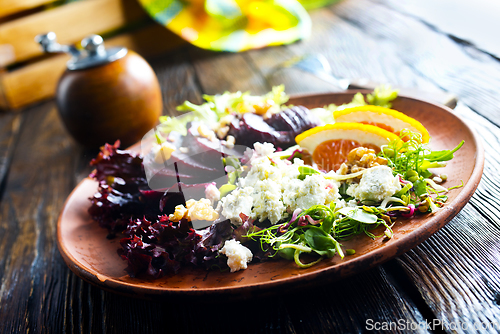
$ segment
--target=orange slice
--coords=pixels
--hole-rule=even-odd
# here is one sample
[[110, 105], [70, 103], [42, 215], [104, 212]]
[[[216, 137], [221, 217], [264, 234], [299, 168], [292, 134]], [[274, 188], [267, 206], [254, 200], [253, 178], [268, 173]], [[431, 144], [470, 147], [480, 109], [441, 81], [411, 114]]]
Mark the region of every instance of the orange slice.
[[333, 170], [337, 170], [343, 162], [347, 161], [347, 155], [354, 148], [362, 146], [373, 149], [379, 153], [381, 145], [386, 145], [391, 141], [400, 139], [397, 135], [393, 133], [376, 126], [358, 123], [335, 123], [313, 128], [298, 135], [295, 139], [298, 145], [308, 150], [312, 155], [313, 162], [321, 169], [326, 171]]
[[422, 135], [422, 142], [427, 143], [430, 137], [428, 132], [424, 126], [418, 121], [396, 110], [386, 108], [378, 106], [367, 105], [335, 111], [333, 115], [336, 123], [345, 122], [358, 122], [360, 123], [374, 125], [394, 133], [399, 136], [401, 130], [405, 129], [405, 128]]

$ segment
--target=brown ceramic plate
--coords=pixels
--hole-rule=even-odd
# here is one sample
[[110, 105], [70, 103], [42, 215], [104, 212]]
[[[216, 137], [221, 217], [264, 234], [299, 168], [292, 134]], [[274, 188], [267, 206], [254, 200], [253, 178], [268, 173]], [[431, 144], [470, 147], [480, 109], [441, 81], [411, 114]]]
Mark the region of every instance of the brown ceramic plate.
[[[336, 256], [307, 269], [299, 269], [293, 262], [280, 259], [249, 265], [248, 269], [233, 273], [190, 268], [185, 268], [176, 275], [154, 280], [146, 280], [129, 277], [124, 270], [127, 264], [116, 255], [119, 247], [119, 237], [109, 241], [106, 237], [107, 231], [101, 228], [88, 216], [89, 199], [97, 189], [97, 183], [90, 179], [83, 180], [74, 190], [67, 200], [58, 221], [58, 245], [63, 258], [72, 271], [83, 279], [104, 289], [132, 296], [149, 297], [217, 295], [236, 298], [253, 296], [289, 288], [316, 284], [331, 281], [349, 276], [380, 264], [409, 250], [424, 241], [441, 228], [459, 212], [468, 201], [477, 187], [482, 174], [484, 159], [483, 148], [471, 129], [448, 108], [415, 99], [400, 97], [394, 102], [393, 107], [421, 121], [431, 134], [431, 144], [434, 149], [450, 149], [456, 146], [461, 140], [465, 140], [465, 145], [457, 152], [455, 157], [444, 170], [450, 176], [444, 186], [450, 187], [464, 182], [464, 187], [450, 192], [448, 203], [436, 215], [426, 215], [404, 221], [400, 220], [394, 226], [394, 236], [390, 241], [380, 237], [374, 241], [365, 236], [360, 236], [348, 242], [343, 243], [345, 247], [357, 250], [355, 255], [346, 257], [342, 260]], [[353, 92], [294, 97], [289, 103], [311, 107], [317, 107], [332, 103], [339, 104], [351, 101]]]

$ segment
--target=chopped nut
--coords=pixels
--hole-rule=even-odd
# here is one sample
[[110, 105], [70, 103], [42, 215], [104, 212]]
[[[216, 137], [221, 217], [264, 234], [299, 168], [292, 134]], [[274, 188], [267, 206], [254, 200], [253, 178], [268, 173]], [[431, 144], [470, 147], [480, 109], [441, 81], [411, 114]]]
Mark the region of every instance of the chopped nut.
[[434, 176], [432, 180], [437, 183], [442, 183], [443, 181], [441, 178], [436, 176], [435, 178]]
[[177, 222], [184, 218], [187, 218], [188, 210], [184, 205], [177, 205], [175, 208], [175, 209], [174, 213], [169, 215], [169, 220], [175, 222]]
[[366, 152], [359, 160], [360, 162], [369, 164], [370, 163], [377, 160], [375, 159], [377, 158], [374, 152]]
[[365, 169], [366, 169], [366, 168], [359, 166], [355, 165], [351, 167], [351, 173], [356, 173]]
[[226, 141], [225, 146], [228, 148], [233, 148], [235, 144], [235, 137], [230, 135], [226, 138]]
[[189, 221], [198, 220], [203, 220], [212, 221], [218, 218], [219, 214], [213, 208], [209, 199], [202, 198], [198, 201], [191, 199], [186, 202], [186, 207], [183, 205], [176, 205], [174, 213], [169, 215], [169, 220], [174, 222], [178, 222], [182, 219], [188, 219]]
[[[357, 147], [350, 151], [347, 157], [347, 160], [345, 164], [347, 168], [345, 171], [345, 167], [340, 166], [343, 169], [340, 175], [344, 175], [357, 172], [365, 169], [380, 165], [387, 165], [387, 160], [382, 157], [378, 157], [375, 152], [375, 150], [364, 147]], [[359, 177], [354, 180], [358, 180], [362, 177]]]
[[212, 221], [218, 218], [219, 215], [213, 208], [209, 199], [202, 198], [198, 201], [194, 201], [196, 200], [191, 199], [186, 202], [186, 205], [188, 209], [188, 216], [190, 220], [203, 220]]
[[225, 126], [230, 124], [235, 117], [235, 116], [231, 114], [229, 115], [223, 116], [219, 121], [219, 125], [221, 126]]
[[216, 131], [217, 136], [220, 138], [224, 138], [227, 134], [229, 131], [229, 126], [222, 126], [224, 127], [219, 127]]
[[204, 125], [200, 125], [197, 130], [201, 137], [203, 137], [210, 140], [210, 141], [214, 141], [217, 140], [215, 133]]
[[342, 163], [338, 171], [337, 172], [338, 175], [345, 175], [347, 174], [349, 169], [346, 163]]
[[377, 156], [376, 161], [379, 165], [387, 165], [388, 163], [387, 159], [382, 157], [378, 157]]
[[368, 149], [365, 147], [358, 147], [353, 149], [349, 152], [349, 153], [347, 157], [347, 162], [353, 164], [357, 161], [361, 161], [360, 160], [367, 152], [368, 154]]
[[189, 152], [189, 148], [185, 147], [180, 147], [179, 150], [180, 152], [185, 154]]
[[229, 130], [229, 126], [235, 117], [236, 116], [232, 114], [228, 114], [230, 115], [223, 116], [219, 121], [215, 127], [213, 129], [219, 139], [224, 139], [227, 134]]

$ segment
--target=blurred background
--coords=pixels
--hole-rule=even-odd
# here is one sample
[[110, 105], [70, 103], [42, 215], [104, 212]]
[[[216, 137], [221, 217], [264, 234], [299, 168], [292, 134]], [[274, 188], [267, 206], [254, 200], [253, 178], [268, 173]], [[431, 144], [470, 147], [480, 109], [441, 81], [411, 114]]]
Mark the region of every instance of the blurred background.
[[[205, 49], [236, 52], [271, 45], [286, 44], [310, 37], [312, 23], [306, 10], [310, 12], [319, 7], [335, 4], [339, 0], [265, 1], [236, 1], [226, 0], [212, 1], [101, 0], [59, 1], [55, 0], [0, 0], [0, 110], [17, 109], [54, 96], [57, 82], [64, 70], [69, 56], [64, 54], [52, 55], [43, 54], [39, 45], [34, 42], [34, 37], [38, 34], [54, 30], [61, 44], [77, 44], [88, 34], [102, 34], [107, 47], [119, 45], [134, 50], [147, 59], [159, 57], [188, 42]], [[398, 11], [419, 18], [425, 18], [425, 22], [445, 33], [454, 32], [454, 38], [473, 44], [496, 57], [500, 56], [500, 47], [493, 35], [500, 27], [497, 17], [500, 12], [500, 3], [485, 0], [471, 1], [433, 0], [412, 1], [386, 0], [379, 2]], [[456, 13], [470, 13], [466, 18]], [[357, 0], [343, 0], [348, 2]]]

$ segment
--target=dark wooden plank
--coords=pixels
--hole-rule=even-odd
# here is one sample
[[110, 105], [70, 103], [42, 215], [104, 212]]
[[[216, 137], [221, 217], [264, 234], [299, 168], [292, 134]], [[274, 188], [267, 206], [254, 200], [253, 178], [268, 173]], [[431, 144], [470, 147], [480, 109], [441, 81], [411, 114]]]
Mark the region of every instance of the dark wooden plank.
[[[491, 122], [476, 115], [470, 110], [458, 108], [457, 113], [466, 118], [484, 140], [487, 154], [484, 176], [479, 188], [464, 212], [433, 238], [400, 258], [400, 264], [407, 270], [419, 291], [438, 319], [449, 325], [490, 323], [498, 318], [498, 258], [495, 250], [500, 242], [498, 235], [498, 222], [500, 215], [498, 208], [499, 180], [497, 171], [499, 166], [498, 145], [498, 112], [492, 108], [498, 98], [497, 86], [499, 67], [498, 62], [487, 55], [482, 54], [471, 47], [458, 44], [446, 36], [437, 34], [420, 22], [367, 2], [347, 2], [336, 8], [335, 12], [375, 38], [383, 39], [387, 44], [394, 43], [403, 46], [399, 54], [405, 62], [437, 84], [447, 88], [458, 94], [462, 100], [474, 106], [474, 110], [486, 116]], [[369, 10], [361, 11], [362, 6], [369, 6]], [[414, 38], [405, 39], [410, 33]], [[490, 332], [497, 332], [496, 328]]]
[[2, 305], [0, 320], [1, 332], [27, 332], [27, 330], [57, 332], [61, 332], [63, 320], [61, 315], [68, 268], [63, 263], [56, 247], [55, 240], [57, 219], [62, 205], [74, 184], [69, 176], [72, 170], [72, 142], [62, 128], [55, 109], [52, 103], [47, 103], [39, 107], [28, 111], [11, 165], [0, 212], [3, 237], [11, 242], [2, 243], [1, 258], [6, 259], [2, 264], [2, 287], [0, 297]]
[[150, 63], [156, 73], [161, 86], [164, 106], [163, 111], [163, 115], [176, 115], [180, 114], [174, 109], [187, 100], [196, 104], [201, 104], [203, 101], [201, 97], [200, 88], [195, 74], [195, 70], [188, 60], [189, 56], [189, 50], [193, 47], [187, 46], [179, 50], [163, 57], [151, 60]]
[[262, 75], [249, 63], [244, 55], [240, 53], [220, 53], [203, 50], [192, 47], [190, 50], [190, 57], [195, 69], [198, 80], [203, 93], [212, 95], [222, 93], [226, 91], [232, 92], [241, 91], [248, 91], [254, 95], [263, 94], [269, 91], [270, 89]]
[[0, 116], [0, 200], [2, 197], [2, 195], [9, 169], [12, 156], [14, 150], [20, 127], [22, 120], [22, 116], [17, 114], [9, 113], [10, 114], [5, 113]]
[[286, 82], [287, 91], [291, 94], [318, 93], [340, 91], [340, 88], [299, 70], [291, 68], [281, 70], [270, 76], [274, 68], [290, 58], [307, 54], [322, 54], [327, 58], [332, 68], [332, 73], [339, 78], [358, 79], [363, 78], [383, 84], [387, 83], [399, 87], [420, 87], [422, 91], [439, 91], [440, 89], [401, 59], [394, 47], [384, 47], [384, 42], [367, 34], [349, 22], [335, 15], [333, 6], [333, 11], [321, 10], [310, 12], [314, 23], [311, 37], [303, 41], [291, 45], [252, 51], [247, 52], [251, 59], [269, 80], [271, 86]]
[[[403, 271], [415, 282], [413, 286], [434, 314], [424, 314], [415, 297], [409, 297], [386, 265], [327, 287], [296, 291], [256, 300], [225, 302], [219, 300], [202, 302], [176, 301], [149, 302], [120, 296], [94, 288], [73, 275], [64, 264], [55, 247], [55, 223], [64, 200], [77, 181], [89, 172], [84, 167], [92, 157], [92, 152], [84, 152], [68, 138], [49, 102], [27, 113], [0, 209], [0, 270], [2, 285], [0, 291], [0, 332], [25, 332], [120, 333], [127, 332], [142, 333], [170, 331], [185, 333], [225, 333], [364, 332], [367, 319], [390, 322], [402, 319], [418, 322], [431, 319], [434, 315], [449, 322], [459, 319], [483, 321], [498, 318], [499, 293], [497, 261], [498, 237], [498, 178], [499, 154], [489, 154], [483, 180], [477, 193], [463, 212], [435, 237], [397, 260]], [[332, 63], [339, 64], [335, 71], [344, 76], [366, 76], [375, 80], [387, 80], [398, 84], [425, 88], [440, 84], [440, 79], [409, 63], [410, 56], [401, 57], [393, 36], [399, 31], [387, 31], [384, 24], [361, 26], [344, 11], [339, 18], [335, 5], [331, 11], [323, 10], [311, 13], [316, 27], [311, 39], [294, 45], [233, 54], [204, 52], [191, 47], [152, 62], [162, 85], [166, 113], [175, 114], [173, 108], [187, 99], [195, 103], [201, 103], [201, 92], [213, 94], [228, 90], [249, 90], [255, 94], [266, 93], [273, 83], [265, 79], [266, 73], [286, 56], [308, 51], [325, 53]], [[463, 114], [479, 129], [489, 152], [498, 148], [498, 127], [469, 111]], [[295, 93], [303, 92], [313, 85], [300, 74], [285, 74], [281, 80]], [[365, 10], [376, 19], [381, 6], [365, 1]], [[359, 10], [355, 2], [347, 0], [340, 6], [353, 6]], [[425, 25], [414, 25], [418, 31], [426, 29]], [[324, 89], [319, 81], [314, 89]]]
[[181, 299], [158, 301], [130, 300], [130, 298], [119, 296], [105, 292], [104, 296], [107, 301], [104, 305], [104, 312], [109, 323], [107, 327], [109, 333], [149, 333], [158, 332], [183, 333], [295, 333], [285, 307], [283, 298], [271, 298], [254, 301], [227, 301], [215, 299], [185, 300]]
[[331, 8], [334, 13], [355, 26], [373, 39], [379, 41], [379, 52], [395, 51], [397, 56], [411, 68], [441, 88], [453, 93], [479, 113], [498, 126], [500, 122], [498, 115], [498, 106], [500, 102], [500, 96], [496, 87], [500, 87], [500, 67], [496, 59], [476, 49], [472, 46], [458, 43], [447, 35], [438, 33], [421, 21], [393, 10], [381, 4], [367, 0], [346, 0]]
[[[393, 285], [387, 273], [381, 266], [355, 276], [325, 286], [321, 286], [305, 292], [297, 291], [289, 293], [289, 311], [297, 331], [303, 333], [359, 333], [372, 331], [379, 332], [406, 333], [428, 333], [424, 325], [411, 329], [407, 324], [424, 324], [429, 320], [424, 318], [413, 302]], [[391, 326], [389, 330], [382, 331], [383, 326]]]
[[483, 332], [497, 333], [500, 325], [491, 328], [500, 316], [499, 302], [500, 290], [500, 276], [498, 250], [500, 246], [500, 211], [498, 207], [500, 195], [498, 168], [500, 164], [500, 157], [497, 151], [498, 144], [498, 128], [485, 119], [475, 114], [463, 105], [456, 108], [460, 116], [469, 121], [481, 136], [487, 152], [483, 177], [478, 189], [468, 205], [444, 228], [426, 242], [399, 258], [399, 263], [412, 279], [423, 297], [438, 319], [448, 328], [461, 324], [465, 326], [482, 325], [491, 327]]
[[[13, 154], [17, 141], [18, 136], [22, 121], [22, 116], [18, 114], [5, 114], [0, 115], [0, 204], [2, 199], [6, 184]], [[0, 254], [6, 254], [6, 251], [11, 248], [15, 241], [11, 238], [9, 238], [8, 227], [0, 222]], [[0, 283], [5, 273], [4, 269], [9, 257], [5, 256], [0, 256]], [[3, 282], [0, 290], [3, 290]]]
[[[475, 325], [488, 326], [489, 330], [483, 332], [498, 333], [500, 312], [498, 302], [500, 294], [500, 272], [498, 268], [498, 249], [500, 242], [497, 236], [499, 232], [487, 219], [483, 219], [480, 213], [471, 206], [466, 206], [461, 214], [435, 237], [401, 257], [400, 263], [417, 284], [422, 295], [436, 315], [436, 318], [441, 320], [446, 330], [452, 331], [453, 327], [463, 324], [473, 330]], [[491, 327], [496, 322], [496, 327]]]
[[[78, 333], [105, 332], [109, 321], [112, 328], [119, 318], [109, 318], [104, 305], [117, 300], [117, 296], [91, 286], [75, 276], [64, 263], [56, 247], [56, 221], [65, 199], [76, 184], [89, 173], [88, 163], [95, 155], [97, 151], [84, 149], [76, 145], [63, 128], [53, 103], [46, 103], [23, 113], [26, 119], [13, 161], [0, 211], [1, 237], [0, 269], [2, 285], [0, 297], [2, 311], [0, 315], [0, 332], [13, 332], [42, 331], [56, 333], [65, 331]], [[166, 110], [187, 100], [201, 101], [199, 91], [193, 80], [193, 71], [181, 53], [151, 62], [159, 76], [164, 91]], [[2, 136], [4, 146], [9, 148], [8, 134], [13, 132], [5, 131]], [[142, 315], [150, 314], [148, 303], [142, 301]], [[125, 326], [133, 326], [137, 319], [128, 317]], [[161, 315], [157, 309], [154, 318], [149, 319], [153, 324]], [[137, 305], [137, 300], [127, 299], [128, 306]], [[145, 323], [142, 319], [136, 326], [140, 327]], [[158, 325], [158, 330], [164, 325]]]
[[[480, 0], [475, 2], [446, 0], [437, 2], [432, 0], [425, 0], [417, 2], [405, 0], [385, 0], [381, 1], [377, 1], [391, 7], [407, 16], [416, 17], [443, 34], [449, 34], [455, 39], [465, 44], [471, 44], [475, 47], [496, 57], [500, 57], [500, 48], [494, 37], [495, 32], [500, 30], [500, 26], [497, 18], [500, 13], [500, 8], [496, 2], [492, 2], [488, 0]], [[459, 12], [468, 13], [466, 18], [451, 14]]]
[[[285, 89], [288, 94], [322, 93], [339, 91], [339, 88], [318, 78], [314, 75], [292, 67], [286, 68], [282, 66], [283, 62], [296, 58], [303, 54], [295, 51], [293, 46], [286, 45], [257, 50], [252, 50], [245, 53], [244, 55], [265, 79], [269, 87], [276, 86], [281, 84], [285, 84]], [[298, 47], [306, 47], [308, 42], [302, 41], [294, 45]]]

